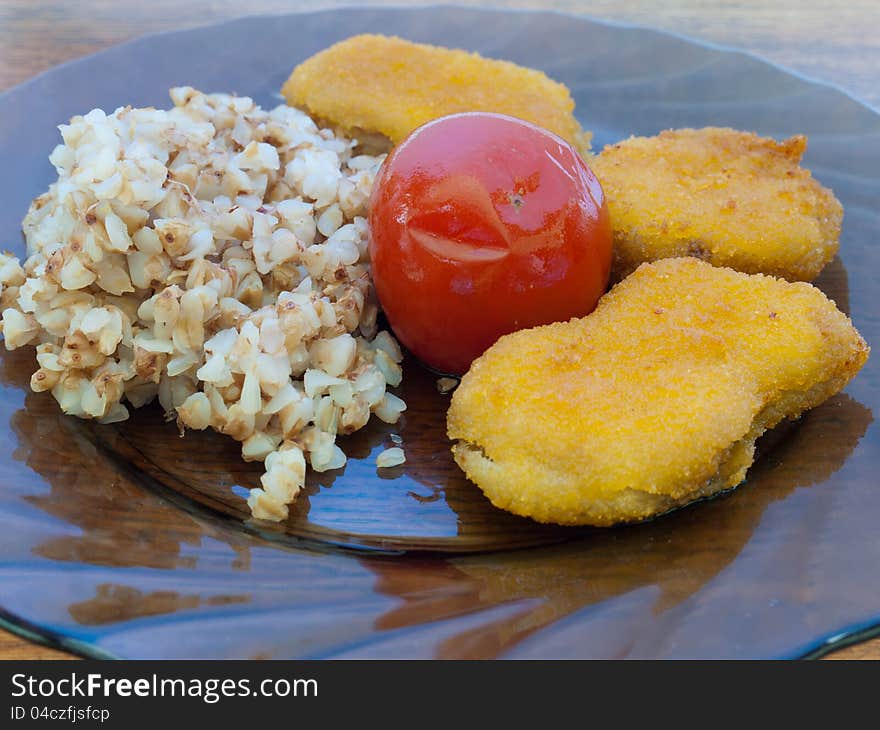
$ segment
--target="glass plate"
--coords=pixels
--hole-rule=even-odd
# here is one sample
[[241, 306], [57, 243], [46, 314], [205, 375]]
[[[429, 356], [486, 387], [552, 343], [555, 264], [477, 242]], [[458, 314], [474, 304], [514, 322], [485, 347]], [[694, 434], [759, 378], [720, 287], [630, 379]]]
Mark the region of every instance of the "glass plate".
[[[844, 393], [762, 440], [760, 458], [738, 490], [642, 525], [606, 530], [547, 528], [495, 510], [454, 466], [443, 430], [448, 397], [437, 393], [432, 375], [407, 362], [402, 392], [410, 407], [400, 427], [372, 426], [342, 444], [352, 457], [345, 470], [312, 478], [286, 525], [265, 527], [250, 522], [238, 488], [257, 485], [261, 468], [241, 462], [237, 443], [215, 434], [191, 433], [181, 440], [156, 407], [144, 409], [123, 425], [101, 427], [61, 415], [51, 396], [27, 391], [34, 352], [25, 350], [0, 355], [0, 596], [3, 620], [14, 629], [87, 655], [130, 657], [793, 657], [818, 652], [880, 621], [880, 507], [878, 437], [871, 410], [879, 404], [876, 356]], [[296, 63], [333, 42], [358, 32], [378, 32], [468, 49], [542, 69], [571, 88], [582, 125], [594, 131], [596, 148], [632, 134], [653, 134], [667, 127], [728, 125], [778, 137], [804, 132], [811, 138], [805, 164], [840, 197], [846, 209], [841, 253], [816, 282], [851, 316], [869, 343], [878, 341], [880, 116], [836, 89], [806, 81], [747, 55], [649, 30], [601, 23], [565, 15], [435, 7], [422, 9], [346, 9], [278, 17], [248, 18], [200, 29], [149, 36], [52, 70], [0, 96], [0, 161], [3, 171], [0, 227], [5, 245], [21, 255], [20, 218], [55, 175], [46, 157], [58, 140], [56, 125], [94, 107], [168, 105], [167, 88], [179, 84], [249, 95], [265, 106], [279, 103], [278, 88]], [[373, 461], [394, 431], [403, 437], [409, 461], [382, 479]]]

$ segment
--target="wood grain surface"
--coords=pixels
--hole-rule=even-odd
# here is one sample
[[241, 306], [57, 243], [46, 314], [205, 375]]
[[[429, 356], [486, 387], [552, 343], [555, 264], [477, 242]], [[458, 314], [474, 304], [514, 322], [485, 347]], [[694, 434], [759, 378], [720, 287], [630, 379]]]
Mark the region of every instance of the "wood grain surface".
[[[661, 4], [640, 0], [552, 0], [541, 2], [497, 0], [493, 3], [460, 2], [464, 5], [493, 5], [497, 7], [553, 9], [660, 28], [747, 50], [819, 80], [833, 83], [875, 107], [880, 107], [880, 89], [876, 82], [876, 69], [880, 67], [880, 37], [872, 31], [880, 26], [880, 4], [875, 0], [853, 0], [840, 6], [823, 0], [774, 2], [767, 0], [668, 0]], [[247, 14], [281, 13], [301, 9], [329, 8], [347, 4], [323, 0], [295, 4], [289, 0], [190, 0], [186, 4], [173, 0], [153, 0], [149, 4], [132, 0], [79, 0], [76, 4], [62, 0], [0, 0], [0, 90], [8, 88], [60, 63], [150, 32], [190, 27]], [[0, 631], [0, 659], [52, 659], [69, 657], [65, 653], [33, 644], [9, 633]], [[880, 638], [832, 653], [831, 659], [880, 659]], [[398, 1], [389, 4], [427, 5], [432, 3]]]

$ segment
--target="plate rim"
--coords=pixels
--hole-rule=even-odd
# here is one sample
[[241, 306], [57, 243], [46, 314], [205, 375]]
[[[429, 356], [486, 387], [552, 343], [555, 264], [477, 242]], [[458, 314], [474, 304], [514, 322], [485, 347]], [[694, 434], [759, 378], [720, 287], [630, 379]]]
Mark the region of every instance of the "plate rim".
[[[476, 14], [551, 16], [566, 18], [608, 28], [636, 31], [668, 38], [716, 52], [750, 59], [811, 86], [835, 92], [880, 118], [880, 106], [875, 106], [835, 82], [824, 80], [791, 68], [750, 50], [640, 23], [598, 17], [588, 14], [555, 9], [466, 5], [459, 3], [432, 3], [415, 6], [397, 4], [379, 5], [348, 2], [336, 6], [312, 10], [307, 9], [265, 13], [247, 13], [206, 23], [179, 28], [150, 31], [87, 54], [81, 55], [50, 67], [0, 92], [0, 114], [5, 104], [14, 102], [16, 96], [39, 86], [48, 77], [60, 71], [66, 71], [104, 56], [148, 43], [157, 37], [183, 36], [242, 23], [267, 22], [276, 19], [304, 16], [334, 15], [347, 10], [369, 10], [375, 12], [417, 14], [441, 11], [464, 11]], [[105, 660], [122, 658], [102, 648], [94, 642], [63, 634], [22, 617], [0, 606], [0, 627], [19, 637], [53, 649], [69, 652], [84, 658]], [[880, 636], [880, 617], [874, 620], [851, 624], [838, 630], [819, 634], [818, 638], [777, 656], [786, 659], [818, 659], [836, 650]], [[265, 535], [251, 533], [254, 537], [265, 540]]]

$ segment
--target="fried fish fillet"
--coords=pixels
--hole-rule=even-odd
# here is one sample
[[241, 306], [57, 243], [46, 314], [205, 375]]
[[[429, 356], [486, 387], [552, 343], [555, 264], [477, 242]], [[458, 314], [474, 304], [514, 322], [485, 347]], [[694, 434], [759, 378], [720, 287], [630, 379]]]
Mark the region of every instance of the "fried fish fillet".
[[497, 112], [524, 119], [556, 133], [584, 152], [588, 151], [590, 134], [583, 131], [573, 115], [574, 103], [566, 86], [550, 79], [542, 72], [505, 61], [488, 59], [475, 53], [410, 42], [397, 37], [365, 34], [346, 39], [309, 58], [295, 68], [281, 90], [287, 102], [357, 138], [361, 132], [378, 132], [397, 144], [417, 127], [435, 118], [456, 112], [473, 111]]
[[590, 316], [506, 335], [474, 362], [454, 394], [446, 422], [455, 460], [496, 506], [545, 523], [605, 525], [642, 520], [739, 484], [753, 461], [756, 438], [783, 419], [795, 417], [841, 390], [867, 360], [869, 349], [848, 318], [814, 286], [714, 267], [694, 258], [676, 258], [643, 265], [605, 296]]
[[799, 163], [808, 143], [804, 136], [795, 136], [780, 143], [753, 134], [725, 128], [667, 130], [655, 137], [634, 137], [607, 147], [590, 162], [606, 193], [614, 231], [613, 280], [620, 280], [643, 262], [678, 256], [692, 256], [748, 273], [765, 273], [793, 280], [813, 280], [837, 252], [843, 209], [831, 191], [820, 184]]

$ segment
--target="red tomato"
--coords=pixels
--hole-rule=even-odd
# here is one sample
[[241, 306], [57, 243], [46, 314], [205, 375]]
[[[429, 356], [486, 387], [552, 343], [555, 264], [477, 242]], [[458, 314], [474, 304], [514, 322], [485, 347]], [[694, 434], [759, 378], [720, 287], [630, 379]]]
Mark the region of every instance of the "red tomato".
[[370, 213], [372, 270], [378, 298], [397, 337], [414, 355], [438, 371], [459, 374], [502, 335], [513, 331], [589, 314], [607, 287], [611, 256], [611, 228], [603, 191], [595, 176], [570, 144], [553, 134], [524, 121], [497, 114], [473, 112], [450, 115], [423, 125], [396, 147], [382, 165], [373, 190]]

